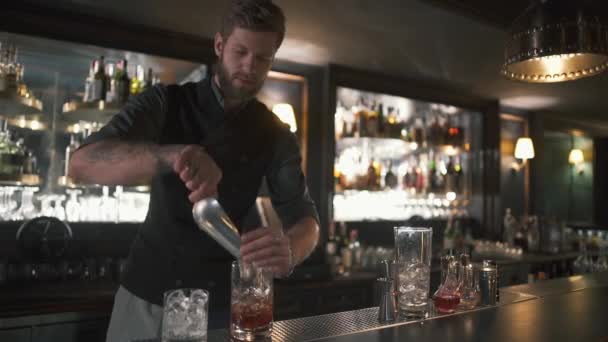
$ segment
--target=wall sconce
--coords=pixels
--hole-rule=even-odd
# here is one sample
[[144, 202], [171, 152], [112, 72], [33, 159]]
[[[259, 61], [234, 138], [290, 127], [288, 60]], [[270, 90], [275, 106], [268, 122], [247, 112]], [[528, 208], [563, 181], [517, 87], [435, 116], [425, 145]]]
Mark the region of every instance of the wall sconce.
[[285, 103], [281, 103], [273, 106], [272, 112], [283, 122], [290, 126], [290, 131], [294, 133], [297, 131], [297, 127], [295, 115], [293, 108], [290, 104]]
[[517, 139], [514, 155], [516, 159], [521, 159], [522, 161], [521, 163], [515, 162], [512, 164], [512, 168], [514, 171], [518, 171], [525, 167], [528, 159], [533, 159], [535, 156], [534, 147], [531, 138], [526, 137], [522, 137]]
[[569, 158], [568, 159], [569, 163], [573, 165], [576, 169], [576, 170], [579, 174], [583, 174], [584, 172], [584, 155], [582, 150], [578, 149], [572, 149], [569, 154]]

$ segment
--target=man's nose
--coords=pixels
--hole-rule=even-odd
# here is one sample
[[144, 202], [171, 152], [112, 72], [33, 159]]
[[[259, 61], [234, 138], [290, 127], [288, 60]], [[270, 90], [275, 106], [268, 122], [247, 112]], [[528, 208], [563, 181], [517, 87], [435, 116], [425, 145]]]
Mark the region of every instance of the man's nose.
[[254, 55], [253, 54], [249, 54], [244, 58], [243, 65], [243, 71], [247, 73], [248, 74], [252, 74], [255, 70], [256, 64], [256, 60]]

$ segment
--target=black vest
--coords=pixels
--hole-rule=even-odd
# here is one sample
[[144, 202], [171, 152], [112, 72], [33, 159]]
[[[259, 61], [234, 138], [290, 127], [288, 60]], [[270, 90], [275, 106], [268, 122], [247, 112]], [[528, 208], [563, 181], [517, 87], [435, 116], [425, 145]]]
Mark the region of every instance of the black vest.
[[[204, 288], [210, 292], [210, 310], [226, 309], [229, 303], [230, 283], [230, 265], [234, 258], [205, 233], [198, 230], [192, 216], [192, 205], [187, 198], [189, 191], [176, 173], [158, 175], [152, 182], [149, 211], [133, 243], [121, 284], [135, 295], [149, 302], [161, 305], [164, 291], [175, 288]], [[264, 105], [255, 100], [251, 101], [237, 114], [229, 117], [220, 106], [208, 79], [198, 83], [191, 83], [181, 86], [168, 86], [168, 103], [165, 123], [159, 144], [201, 144], [222, 170], [223, 176], [218, 189], [218, 199], [226, 212], [238, 227], [242, 227], [244, 218], [254, 204], [263, 178], [270, 164], [277, 137], [285, 127]]]

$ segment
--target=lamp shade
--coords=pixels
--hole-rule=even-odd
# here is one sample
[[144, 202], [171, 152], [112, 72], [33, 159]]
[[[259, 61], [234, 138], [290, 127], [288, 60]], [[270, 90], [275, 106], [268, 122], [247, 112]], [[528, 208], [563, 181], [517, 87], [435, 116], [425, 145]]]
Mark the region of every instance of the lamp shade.
[[290, 104], [285, 103], [281, 103], [273, 106], [272, 112], [283, 122], [290, 126], [290, 131], [295, 133], [297, 131], [297, 127], [295, 115], [293, 108]]
[[516, 19], [511, 28], [505, 51], [505, 59], [502, 71], [503, 75], [510, 79], [526, 82], [542, 83], [567, 81], [595, 75], [608, 69], [608, 21], [605, 13], [597, 8], [599, 1], [587, 0], [534, 0], [524, 13]]
[[529, 138], [523, 137], [525, 138], [519, 138], [516, 143], [515, 152], [515, 158], [520, 159], [533, 159], [535, 155], [533, 144], [532, 140]]
[[584, 162], [584, 155], [581, 149], [572, 149], [569, 154], [569, 163], [572, 164], [577, 165]]

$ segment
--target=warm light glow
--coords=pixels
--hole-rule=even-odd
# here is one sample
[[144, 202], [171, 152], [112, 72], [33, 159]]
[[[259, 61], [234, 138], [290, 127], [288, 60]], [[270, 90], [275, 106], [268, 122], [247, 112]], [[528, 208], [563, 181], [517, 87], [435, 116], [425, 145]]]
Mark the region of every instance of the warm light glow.
[[446, 199], [449, 201], [454, 201], [457, 197], [456, 193], [454, 192], [448, 192], [446, 195]]
[[569, 159], [568, 159], [570, 164], [576, 165], [580, 164], [584, 162], [584, 155], [582, 150], [578, 149], [575, 149], [571, 150], [569, 155]]
[[295, 115], [293, 108], [290, 104], [282, 103], [273, 106], [272, 112], [283, 122], [290, 126], [290, 131], [295, 133], [297, 131], [297, 127]]
[[517, 141], [515, 149], [515, 158], [525, 160], [534, 158], [535, 154], [532, 140], [529, 138], [519, 138]]
[[33, 130], [37, 130], [41, 128], [40, 122], [36, 120], [32, 120], [30, 123], [30, 128]]

